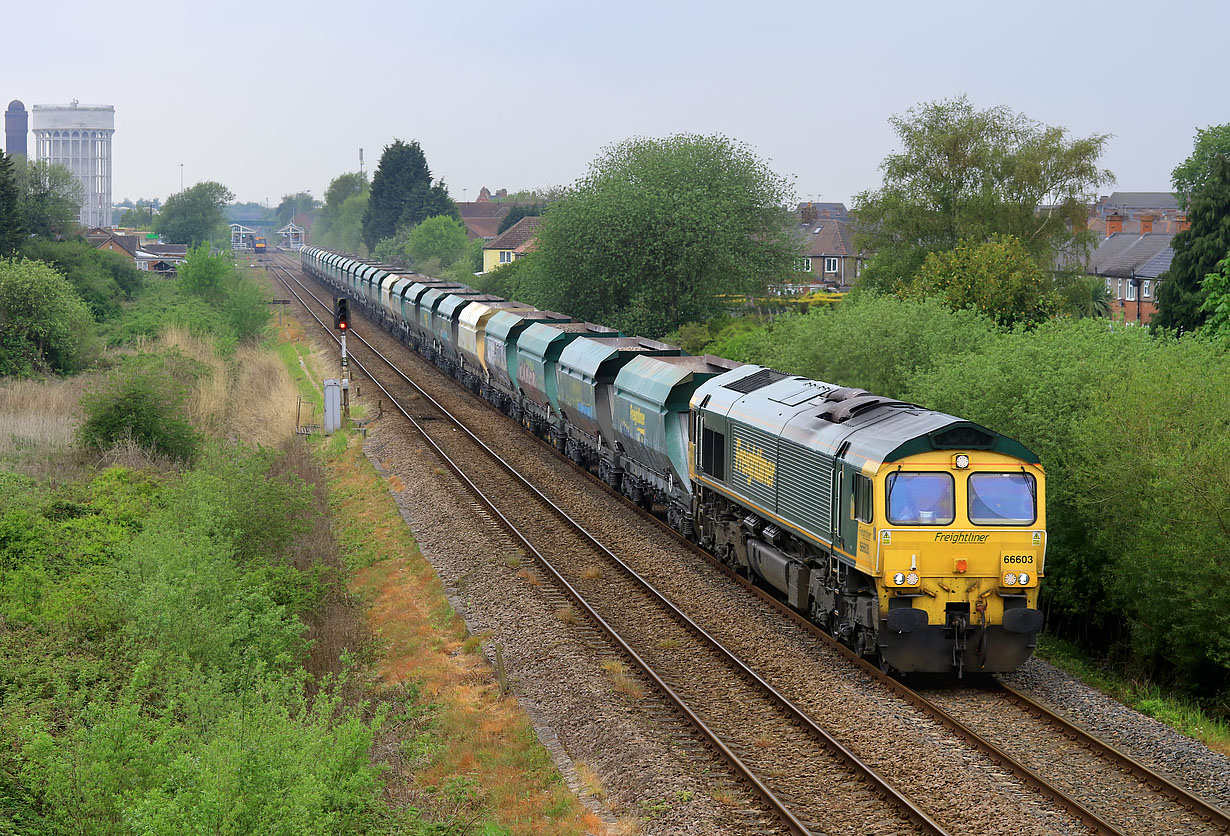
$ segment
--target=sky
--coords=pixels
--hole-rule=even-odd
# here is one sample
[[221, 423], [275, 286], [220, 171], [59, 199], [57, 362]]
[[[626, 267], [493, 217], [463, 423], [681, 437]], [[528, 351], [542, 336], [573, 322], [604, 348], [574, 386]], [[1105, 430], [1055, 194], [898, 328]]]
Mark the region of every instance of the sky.
[[1190, 153], [1196, 129], [1230, 121], [1224, 66], [1230, 6], [1225, 0], [972, 2], [839, 2], [644, 2], [594, 3], [581, 0], [321, 2], [136, 0], [116, 5], [61, 0], [52, 7], [10, 3], [0, 15], [0, 103], [115, 105], [112, 199], [164, 198], [204, 179], [222, 182], [242, 200], [276, 205], [283, 195], [305, 190], [320, 198], [334, 176], [358, 169], [361, 147], [369, 175], [393, 139], [419, 140], [432, 170], [457, 200], [474, 199], [480, 188], [517, 190], [572, 184], [605, 147], [630, 137], [720, 133], [744, 143], [775, 172], [790, 180], [799, 199], [847, 203], [856, 193], [882, 185], [880, 162], [900, 147], [888, 120], [918, 104], [966, 95], [980, 109], [1002, 105], [1078, 137], [1111, 134], [1101, 161], [1124, 191], [1169, 191], [1171, 170]]

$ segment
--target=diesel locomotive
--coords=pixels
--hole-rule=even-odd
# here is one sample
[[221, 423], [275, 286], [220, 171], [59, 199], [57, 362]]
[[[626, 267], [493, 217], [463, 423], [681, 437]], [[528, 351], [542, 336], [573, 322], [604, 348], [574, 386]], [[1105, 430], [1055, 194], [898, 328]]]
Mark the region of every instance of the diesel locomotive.
[[675, 529], [726, 563], [776, 589], [787, 602], [861, 654], [899, 672], [1004, 672], [1016, 669], [1031, 655], [1043, 617], [1037, 605], [1046, 552], [1045, 477], [1037, 456], [1019, 443], [972, 422], [897, 400], [713, 356], [689, 356], [676, 347], [481, 293], [469, 287], [307, 246], [300, 251], [303, 268], [352, 300], [370, 317], [482, 397], [642, 507], [659, 511]]

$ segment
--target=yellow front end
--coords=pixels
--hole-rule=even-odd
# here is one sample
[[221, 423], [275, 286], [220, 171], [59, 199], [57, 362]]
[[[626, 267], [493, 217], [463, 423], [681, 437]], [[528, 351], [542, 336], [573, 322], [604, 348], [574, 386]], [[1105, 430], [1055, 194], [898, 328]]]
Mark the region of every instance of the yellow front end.
[[1044, 571], [1046, 541], [1044, 479], [1041, 468], [1002, 454], [983, 451], [934, 451], [883, 466], [874, 477], [875, 497], [873, 522], [860, 524], [860, 541], [873, 543], [874, 569], [880, 612], [879, 646], [885, 662], [902, 671], [943, 670], [949, 663], [953, 670], [1007, 671], [1015, 669], [1031, 655], [1042, 619], [1038, 606], [1039, 584]]

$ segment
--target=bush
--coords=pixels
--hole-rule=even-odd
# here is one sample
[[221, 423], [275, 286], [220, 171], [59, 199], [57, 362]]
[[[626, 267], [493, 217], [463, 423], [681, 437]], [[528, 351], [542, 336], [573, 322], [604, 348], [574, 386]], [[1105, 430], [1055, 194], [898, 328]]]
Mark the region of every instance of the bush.
[[121, 303], [136, 297], [144, 283], [144, 277], [131, 260], [117, 253], [97, 249], [83, 241], [55, 241], [39, 238], [27, 241], [22, 248], [22, 254], [28, 258], [48, 263], [64, 274], [73, 287], [90, 308], [96, 321], [109, 318], [119, 313]]
[[88, 361], [94, 331], [90, 311], [64, 276], [48, 265], [23, 258], [19, 260], [0, 259], [0, 376], [25, 375], [44, 372], [69, 373], [82, 369]]
[[82, 405], [86, 418], [79, 431], [79, 440], [84, 446], [102, 450], [129, 438], [143, 446], [183, 462], [189, 462], [194, 458], [199, 439], [184, 411], [188, 383], [200, 374], [200, 367], [174, 350], [163, 354], [142, 354], [111, 375], [106, 385], [83, 396]]

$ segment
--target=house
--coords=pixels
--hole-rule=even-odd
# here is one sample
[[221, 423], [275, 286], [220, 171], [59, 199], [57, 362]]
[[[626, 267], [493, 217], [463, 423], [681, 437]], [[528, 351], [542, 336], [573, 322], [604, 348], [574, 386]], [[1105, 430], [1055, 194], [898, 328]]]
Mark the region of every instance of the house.
[[121, 235], [111, 230], [99, 227], [95, 227], [89, 230], [85, 235], [87, 241], [97, 249], [113, 252], [135, 259], [139, 246], [139, 238], [134, 235]]
[[1122, 315], [1124, 321], [1147, 325], [1155, 313], [1159, 276], [1168, 270], [1173, 256], [1172, 242], [1175, 233], [1150, 231], [1142, 234], [1116, 232], [1102, 239], [1090, 256], [1086, 268], [1087, 274], [1102, 277], [1110, 294], [1112, 316]]
[[487, 243], [492, 242], [499, 234], [498, 230], [509, 207], [505, 207], [505, 212], [495, 216], [463, 216], [462, 220], [467, 232], [469, 240], [480, 239]]
[[802, 242], [802, 253], [799, 266], [800, 271], [809, 275], [804, 279], [806, 284], [821, 285], [834, 290], [848, 290], [854, 283], [861, 271], [866, 255], [854, 249], [852, 225], [848, 220], [817, 218], [799, 225], [796, 232]]
[[537, 216], [528, 216], [523, 218], [483, 248], [483, 271], [488, 272], [504, 264], [510, 263], [519, 258], [532, 249], [536, 232], [543, 218]]

